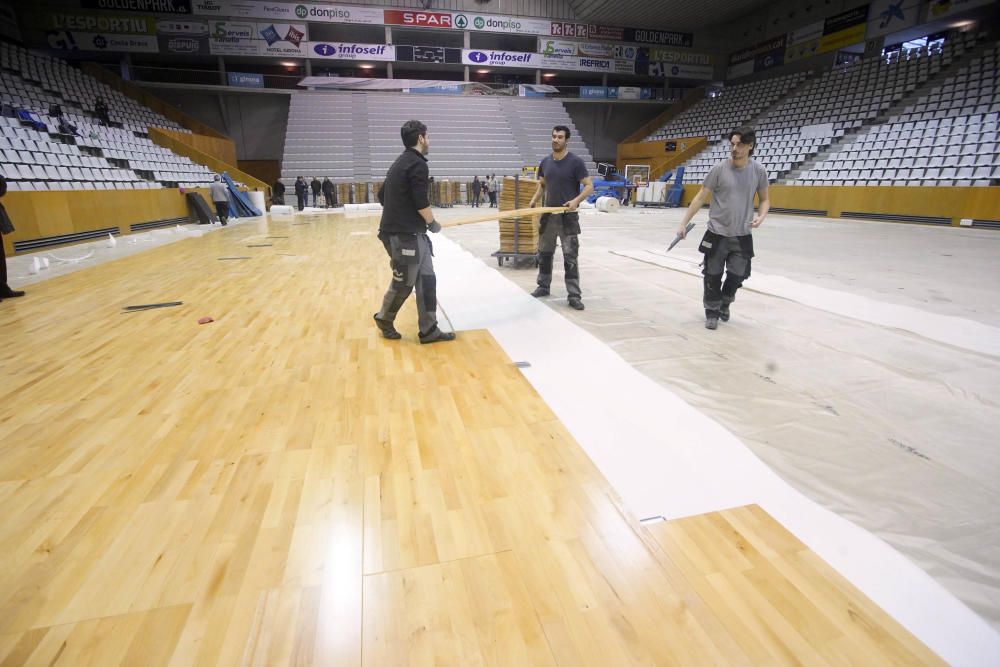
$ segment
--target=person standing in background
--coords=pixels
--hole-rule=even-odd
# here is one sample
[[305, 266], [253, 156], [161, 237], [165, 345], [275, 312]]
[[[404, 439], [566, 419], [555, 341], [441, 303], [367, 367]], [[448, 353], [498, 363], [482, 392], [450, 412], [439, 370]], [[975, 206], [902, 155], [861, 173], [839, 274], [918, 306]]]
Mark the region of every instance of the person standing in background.
[[327, 176], [322, 183], [322, 190], [325, 201], [326, 209], [337, 205], [336, 194], [336, 189], [334, 185]]
[[215, 206], [218, 218], [223, 226], [227, 226], [229, 207], [228, 188], [221, 181], [220, 175], [215, 174], [213, 183], [210, 184], [210, 192], [212, 200]]
[[308, 196], [308, 185], [305, 181], [303, 176], [298, 176], [295, 183], [295, 194], [296, 192], [298, 210], [301, 211], [305, 208]]
[[[21, 297], [25, 296], [25, 292], [11, 289], [8, 283], [5, 251], [3, 246], [2, 239], [0, 239], [0, 300]], [[14, 231], [14, 227], [4, 206], [0, 202], [0, 234], [5, 235], [12, 233]], [[0, 199], [7, 193], [7, 180], [0, 174]]]
[[284, 184], [279, 179], [272, 185], [272, 204], [284, 205], [284, 194], [286, 189]]
[[314, 177], [310, 184], [312, 192], [313, 198], [313, 207], [318, 207], [318, 198], [320, 194], [322, 189], [322, 185], [318, 178], [319, 177]]
[[489, 187], [490, 207], [497, 207], [497, 200], [499, 187], [499, 183], [494, 172], [490, 177], [489, 182]]
[[479, 180], [478, 175], [475, 175], [471, 186], [472, 190], [472, 207], [479, 207], [481, 194], [481, 184]]

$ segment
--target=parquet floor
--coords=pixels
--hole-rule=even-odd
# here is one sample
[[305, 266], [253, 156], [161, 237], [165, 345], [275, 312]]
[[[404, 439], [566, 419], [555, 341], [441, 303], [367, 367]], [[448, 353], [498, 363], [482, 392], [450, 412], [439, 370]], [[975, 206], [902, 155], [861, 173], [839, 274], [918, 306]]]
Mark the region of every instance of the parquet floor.
[[[390, 276], [375, 233], [376, 219], [331, 217], [308, 221], [244, 224], [31, 286], [28, 298], [0, 303], [0, 659], [3, 665], [567, 665], [940, 664], [937, 658], [758, 508], [748, 507], [662, 524], [641, 526], [487, 331], [462, 331], [454, 344], [419, 346], [411, 301], [400, 320], [403, 341], [383, 341], [370, 321]], [[124, 305], [180, 300], [180, 307], [122, 314]]]

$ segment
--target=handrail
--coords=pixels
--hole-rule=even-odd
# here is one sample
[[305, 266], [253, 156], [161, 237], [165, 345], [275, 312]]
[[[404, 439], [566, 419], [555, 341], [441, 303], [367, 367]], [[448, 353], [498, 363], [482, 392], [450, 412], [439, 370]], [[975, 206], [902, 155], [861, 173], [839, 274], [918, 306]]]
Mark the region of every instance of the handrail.
[[250, 187], [264, 191], [266, 197], [270, 199], [270, 186], [257, 178], [215, 157], [198, 150], [178, 140], [159, 128], [150, 127], [148, 133], [151, 140], [155, 143], [192, 160], [217, 172], [228, 172], [233, 179], [244, 183]]

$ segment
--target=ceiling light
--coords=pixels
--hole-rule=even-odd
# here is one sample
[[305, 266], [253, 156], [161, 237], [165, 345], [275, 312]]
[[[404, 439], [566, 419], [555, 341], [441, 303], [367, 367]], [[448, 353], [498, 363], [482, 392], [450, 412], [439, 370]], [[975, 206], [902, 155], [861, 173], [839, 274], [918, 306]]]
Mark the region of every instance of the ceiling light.
[[365, 70], [373, 69], [375, 65], [369, 64], [361, 64], [359, 67], [362, 69], [367, 69]]
[[486, 74], [490, 72], [490, 70], [488, 69], [479, 69], [478, 68], [477, 73], [482, 74]]
[[298, 66], [298, 63], [291, 61], [281, 61], [280, 64], [286, 67], [294, 67]]
[[547, 78], [554, 77], [555, 75], [555, 73], [545, 73], [544, 75], [543, 73], [543, 77]]

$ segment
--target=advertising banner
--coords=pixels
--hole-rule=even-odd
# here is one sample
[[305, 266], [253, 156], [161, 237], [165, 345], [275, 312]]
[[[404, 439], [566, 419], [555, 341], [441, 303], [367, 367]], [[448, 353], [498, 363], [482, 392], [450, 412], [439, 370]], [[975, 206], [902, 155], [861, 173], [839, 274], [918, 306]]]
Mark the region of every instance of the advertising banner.
[[736, 52], [730, 55], [729, 60], [730, 65], [734, 65], [747, 61], [752, 61], [758, 56], [780, 50], [784, 51], [786, 36], [782, 36], [766, 40], [759, 43], [752, 47], [746, 48]]
[[115, 16], [97, 13], [65, 12], [54, 11], [50, 12], [35, 12], [28, 10], [21, 12], [22, 26], [46, 30], [69, 31], [84, 33], [131, 34], [155, 34], [156, 19], [151, 16], [125, 15]]
[[963, 12], [969, 9], [987, 5], [996, 0], [930, 0], [927, 17], [927, 21], [931, 21]]
[[674, 49], [659, 47], [644, 47], [643, 50], [648, 54], [647, 59], [651, 62], [659, 62], [698, 65], [712, 65], [714, 61], [713, 55], [689, 51], [679, 51]]
[[210, 21], [210, 54], [215, 55], [231, 55], [254, 56], [259, 55], [259, 47], [256, 37], [256, 25], [253, 21]]
[[693, 35], [690, 33], [684, 33], [668, 31], [652, 30], [637, 28], [624, 28], [621, 36], [616, 38], [619, 41], [668, 46], [682, 47], [689, 48], [693, 46]]
[[864, 41], [865, 31], [869, 8], [866, 4], [836, 15], [825, 20], [823, 35], [820, 39], [816, 53], [823, 53], [853, 45]]
[[438, 12], [407, 10], [384, 10], [384, 24], [389, 25], [397, 25], [411, 27], [450, 28], [454, 27], [454, 18], [452, 12]]
[[263, 74], [253, 73], [227, 72], [228, 85], [233, 86], [255, 88], [264, 88], [264, 83]]
[[579, 98], [590, 99], [603, 99], [607, 98], [607, 88], [602, 86], [580, 86], [579, 93]]
[[207, 21], [188, 19], [161, 19], [156, 22], [157, 39], [160, 52], [165, 54], [188, 55], [210, 55], [209, 38], [209, 27]]
[[700, 65], [692, 65], [668, 63], [649, 63], [648, 68], [649, 76], [668, 78], [684, 78], [702, 80], [710, 80], [714, 78], [714, 69], [712, 66]]
[[552, 21], [549, 25], [549, 35], [571, 38], [579, 38], [586, 39], [590, 38], [589, 27], [587, 24], [568, 22]]
[[260, 54], [264, 56], [293, 57], [310, 55], [306, 48], [307, 41], [307, 24], [257, 23], [257, 34], [260, 41]]
[[382, 8], [310, 3], [289, 3], [257, 2], [250, 0], [191, 0], [194, 14], [204, 16], [246, 18], [256, 18], [287, 21], [310, 21], [315, 22], [382, 25], [384, 18]]
[[49, 47], [54, 49], [140, 53], [157, 53], [159, 49], [156, 35], [119, 35], [108, 33], [93, 33], [70, 31], [48, 31], [45, 36]]
[[462, 64], [484, 67], [505, 67], [613, 73], [634, 74], [634, 62], [581, 56], [563, 56], [534, 53], [489, 50], [462, 50]]
[[563, 40], [552, 39], [540, 37], [538, 40], [538, 52], [545, 55], [558, 55], [573, 56], [577, 55], [578, 42]]
[[396, 57], [395, 46], [382, 44], [333, 43], [321, 42], [308, 42], [307, 47], [309, 57], [359, 61], [363, 60], [380, 61], [394, 61]]
[[80, 6], [89, 9], [134, 12], [168, 13], [185, 15], [192, 13], [191, 0], [80, 0]]
[[526, 35], [550, 35], [551, 21], [543, 19], [486, 14], [474, 14], [455, 12], [453, 19], [453, 27], [457, 29], [484, 32], [491, 32]]
[[865, 35], [868, 40], [902, 30], [916, 25], [923, 0], [874, 0], [870, 5]]

